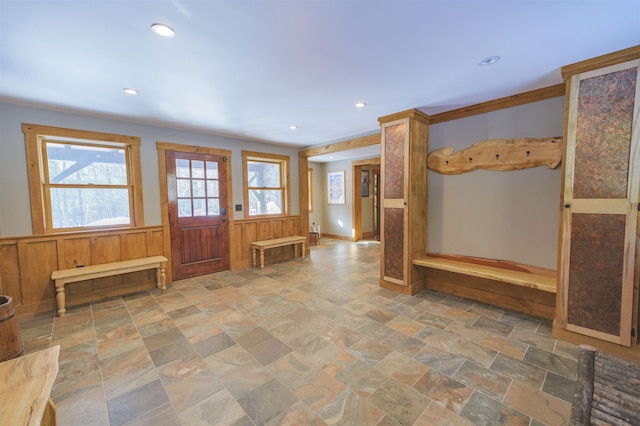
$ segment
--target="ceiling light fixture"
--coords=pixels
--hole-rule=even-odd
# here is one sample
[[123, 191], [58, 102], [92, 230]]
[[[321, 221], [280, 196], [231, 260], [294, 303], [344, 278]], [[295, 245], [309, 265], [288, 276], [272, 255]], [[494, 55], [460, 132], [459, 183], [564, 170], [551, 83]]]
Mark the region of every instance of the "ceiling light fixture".
[[478, 63], [478, 65], [483, 66], [487, 66], [493, 64], [499, 60], [500, 58], [500, 56], [490, 56], [483, 59], [483, 60]]
[[298, 127], [296, 125], [292, 125], [288, 127], [292, 130], [296, 130]]
[[175, 32], [172, 28], [165, 24], [159, 23], [155, 23], [151, 25], [151, 29], [157, 34], [163, 37], [171, 38], [175, 36]]
[[358, 102], [354, 105], [358, 108], [362, 108], [366, 106], [366, 103], [364, 102]]
[[139, 93], [136, 89], [130, 88], [123, 88], [124, 92], [130, 95], [137, 95]]

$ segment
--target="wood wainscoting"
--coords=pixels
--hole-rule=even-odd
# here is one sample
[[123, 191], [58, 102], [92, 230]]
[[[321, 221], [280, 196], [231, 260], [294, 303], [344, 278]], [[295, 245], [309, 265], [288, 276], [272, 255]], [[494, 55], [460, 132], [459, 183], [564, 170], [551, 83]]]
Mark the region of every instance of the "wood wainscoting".
[[[163, 235], [161, 226], [141, 227], [142, 228], [96, 231], [84, 231], [61, 234], [0, 238], [0, 293], [11, 296], [19, 317], [26, 317], [56, 309], [55, 288], [50, 275], [56, 270], [121, 261], [158, 255], [169, 256], [163, 252]], [[156, 271], [141, 271], [132, 273], [73, 283], [67, 290], [67, 304], [70, 306], [156, 287]]]
[[[252, 263], [251, 242], [300, 235], [307, 236], [305, 255], [309, 253], [308, 235], [308, 231], [302, 232], [301, 216], [280, 216], [282, 217], [234, 220], [230, 229], [231, 259], [231, 269], [234, 270], [251, 267]], [[294, 251], [292, 246], [271, 249], [265, 256], [265, 264], [292, 258], [294, 257]]]

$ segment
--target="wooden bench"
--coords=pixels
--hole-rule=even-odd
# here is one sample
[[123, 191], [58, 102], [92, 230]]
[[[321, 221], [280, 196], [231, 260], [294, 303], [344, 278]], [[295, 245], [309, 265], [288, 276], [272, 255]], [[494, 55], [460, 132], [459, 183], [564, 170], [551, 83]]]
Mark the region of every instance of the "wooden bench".
[[297, 257], [297, 244], [301, 244], [301, 255], [304, 260], [305, 256], [305, 250], [306, 238], [301, 236], [288, 236], [290, 237], [285, 237], [252, 242], [250, 243], [252, 251], [252, 261], [253, 267], [257, 267], [257, 255], [256, 253], [259, 249], [260, 257], [260, 268], [264, 270], [264, 251], [267, 249], [292, 245], [294, 246], [294, 257]]
[[430, 253], [412, 260], [413, 265], [427, 269], [424, 279], [425, 288], [493, 305], [542, 318], [551, 319], [555, 318], [556, 292], [556, 271], [513, 262], [464, 256]]
[[421, 266], [436, 269], [498, 281], [551, 293], [556, 293], [556, 278], [555, 271], [538, 268], [506, 261], [501, 261], [471, 257], [448, 255], [430, 255], [413, 259], [412, 263], [417, 266]]
[[65, 297], [64, 288], [65, 284], [116, 275], [152, 269], [156, 269], [156, 276], [157, 286], [162, 292], [166, 292], [166, 280], [165, 265], [168, 259], [163, 256], [153, 256], [149, 257], [109, 263], [53, 271], [51, 278], [55, 281], [57, 310], [59, 316], [64, 316], [66, 311], [65, 306]]

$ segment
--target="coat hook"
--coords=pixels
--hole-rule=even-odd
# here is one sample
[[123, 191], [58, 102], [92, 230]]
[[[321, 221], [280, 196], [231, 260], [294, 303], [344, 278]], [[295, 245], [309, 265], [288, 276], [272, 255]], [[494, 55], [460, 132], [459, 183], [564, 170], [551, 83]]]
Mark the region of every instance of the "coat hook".
[[499, 159], [499, 154], [496, 154], [496, 159]]

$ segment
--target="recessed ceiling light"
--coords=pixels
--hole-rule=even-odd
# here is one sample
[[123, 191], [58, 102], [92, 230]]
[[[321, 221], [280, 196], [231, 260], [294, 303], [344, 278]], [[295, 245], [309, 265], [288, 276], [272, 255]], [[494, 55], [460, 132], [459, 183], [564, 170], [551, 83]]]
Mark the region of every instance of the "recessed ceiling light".
[[366, 103], [362, 102], [358, 102], [354, 105], [358, 108], [362, 108], [366, 106]]
[[296, 130], [298, 127], [296, 125], [292, 125], [288, 127], [292, 130]]
[[483, 59], [483, 60], [478, 63], [478, 65], [483, 66], [487, 66], [493, 64], [499, 60], [501, 58], [498, 56], [490, 56]]
[[130, 95], [137, 95], [139, 93], [136, 89], [130, 88], [123, 88], [124, 92]]
[[155, 23], [151, 25], [152, 30], [157, 34], [163, 37], [171, 38], [175, 36], [175, 32], [172, 28], [165, 24], [159, 23]]

